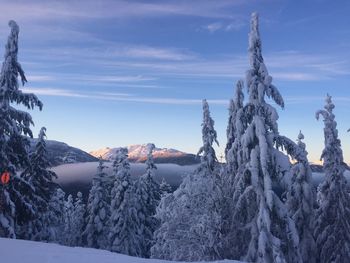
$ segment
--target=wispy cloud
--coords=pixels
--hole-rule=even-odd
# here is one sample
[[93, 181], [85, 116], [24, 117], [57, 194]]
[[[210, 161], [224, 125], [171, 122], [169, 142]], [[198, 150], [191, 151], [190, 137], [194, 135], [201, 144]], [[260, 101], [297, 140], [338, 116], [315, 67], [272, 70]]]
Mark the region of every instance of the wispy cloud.
[[233, 13], [230, 9], [237, 6], [245, 5], [246, 1], [241, 0], [231, 1], [220, 0], [214, 1], [207, 0], [195, 1], [188, 1], [180, 0], [175, 2], [173, 1], [147, 2], [137, 1], [107, 0], [100, 2], [90, 0], [82, 1], [58, 1], [54, 2], [40, 1], [32, 1], [29, 5], [27, 1], [1, 1], [2, 13], [4, 14], [1, 19], [7, 19], [7, 14], [11, 14], [12, 16], [24, 21], [36, 21], [64, 19], [87, 19], [126, 18], [139, 18], [163, 16], [191, 16], [215, 18], [230, 18], [234, 17]]
[[146, 58], [166, 60], [176, 60], [174, 61], [188, 60], [192, 59], [196, 57], [195, 55], [190, 53], [190, 52], [177, 49], [169, 48], [158, 48], [146, 46], [140, 46], [138, 47], [129, 47], [115, 51], [114, 54], [122, 56], [130, 57], [135, 58]]
[[[57, 49], [44, 49], [40, 51], [26, 50], [26, 58], [38, 63], [28, 64], [29, 69], [28, 80], [36, 82], [52, 82], [57, 80], [72, 83], [82, 83], [90, 85], [110, 85], [140, 88], [160, 88], [156, 83], [168, 79], [191, 79], [196, 80], [213, 78], [228, 79], [233, 81], [238, 78], [244, 78], [246, 70], [250, 67], [247, 55], [222, 55], [214, 57], [205, 57], [198, 54], [192, 55], [191, 51], [180, 51], [165, 47], [161, 48], [126, 46], [122, 48], [114, 48], [81, 49], [72, 47]], [[308, 81], [319, 81], [335, 79], [340, 76], [350, 76], [350, 64], [341, 57], [319, 54], [313, 54], [294, 51], [280, 51], [282, 52], [266, 53], [265, 61], [270, 74], [276, 81], [291, 81], [295, 82]], [[71, 63], [75, 67], [82, 66], [93, 69], [93, 74], [69, 73], [71, 74], [56, 73], [57, 64], [67, 65]]]
[[26, 78], [30, 81], [39, 82], [44, 82], [56, 80], [56, 78], [54, 76], [50, 75], [30, 75], [30, 77]]
[[247, 21], [242, 18], [238, 18], [238, 17], [233, 20], [227, 20], [211, 23], [204, 26], [202, 28], [212, 33], [219, 31], [225, 31], [227, 32], [232, 31], [236, 31], [241, 29], [247, 25]]
[[[289, 96], [285, 97], [285, 101], [289, 104], [306, 104], [318, 102], [321, 106], [324, 102], [326, 97], [326, 93], [324, 96]], [[350, 97], [342, 96], [336, 96], [331, 99], [336, 103], [349, 103], [350, 101]]]
[[[84, 93], [71, 90], [64, 89], [48, 88], [23, 88], [22, 91], [35, 94], [39, 96], [41, 95], [44, 96], [65, 97], [87, 99], [92, 99], [113, 101], [120, 102], [143, 103], [155, 104], [178, 105], [199, 105], [202, 103], [202, 99], [186, 99], [180, 98], [158, 97], [142, 97], [131, 94], [123, 93], [100, 92], [92, 93]], [[228, 100], [224, 99], [223, 100], [213, 99], [208, 99], [209, 103], [217, 105], [228, 105]]]
[[88, 95], [77, 92], [76, 92], [69, 90], [62, 89], [48, 88], [22, 88], [22, 91], [28, 93], [33, 93], [37, 95], [51, 96], [62, 97], [82, 98], [90, 98], [90, 96]]
[[[111, 92], [84, 92], [65, 89], [51, 88], [23, 88], [22, 92], [33, 93], [39, 96], [67, 97], [71, 98], [90, 99], [112, 101], [120, 102], [141, 103], [156, 104], [179, 105], [200, 105], [202, 102], [202, 98], [194, 99], [179, 98], [163, 97], [152, 97], [140, 96], [136, 94], [127, 93]], [[320, 103], [321, 106], [324, 101], [326, 96], [287, 96], [283, 98], [288, 105], [295, 104], [299, 104]], [[210, 104], [217, 105], [228, 106], [229, 101], [226, 99], [207, 99]], [[333, 96], [333, 101], [337, 103], [350, 103], [350, 97], [342, 96]]]
[[223, 28], [223, 27], [222, 23], [218, 22], [213, 23], [209, 24], [204, 27], [206, 29], [211, 33], [215, 32]]
[[321, 74], [314, 73], [294, 72], [281, 72], [275, 71], [277, 72], [273, 72], [273, 77], [280, 80], [293, 81], [318, 81], [324, 79], [330, 79], [329, 77], [320, 75]]
[[60, 81], [61, 82], [72, 82], [70, 83], [79, 82], [97, 84], [109, 83], [114, 84], [120, 84], [124, 86], [146, 88], [154, 88], [154, 85], [148, 85], [132, 84], [134, 83], [138, 83], [142, 82], [145, 83], [156, 80], [158, 78], [148, 76], [138, 75], [119, 75], [89, 74], [71, 73], [73, 74], [59, 74], [55, 72], [47, 73], [47, 75], [38, 75], [28, 74], [27, 80], [30, 82], [43, 82], [47, 83]]
[[170, 47], [160, 47], [141, 45], [135, 45], [104, 41], [98, 44], [98, 45], [87, 48], [73, 46], [67, 47], [36, 49], [25, 49], [21, 52], [25, 52], [29, 57], [37, 59], [50, 60], [56, 59], [60, 61], [64, 60], [87, 59], [87, 60], [97, 58], [106, 60], [136, 59], [149, 59], [158, 60], [179, 61], [192, 60], [198, 57], [194, 52], [187, 50]]

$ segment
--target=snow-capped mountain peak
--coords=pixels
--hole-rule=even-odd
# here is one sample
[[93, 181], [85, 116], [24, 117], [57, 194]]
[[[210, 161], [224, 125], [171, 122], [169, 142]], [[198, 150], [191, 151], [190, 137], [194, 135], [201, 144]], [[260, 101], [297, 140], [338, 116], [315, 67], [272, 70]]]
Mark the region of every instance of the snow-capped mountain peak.
[[[166, 162], [170, 163], [185, 164], [191, 164], [198, 163], [198, 159], [193, 154], [189, 154], [175, 149], [169, 148], [158, 148], [156, 147], [153, 152], [153, 156], [156, 162], [160, 163], [164, 163]], [[150, 143], [146, 144], [139, 144], [131, 145], [127, 146], [128, 152], [129, 160], [133, 162], [143, 162], [147, 159], [147, 154], [151, 145]], [[110, 161], [114, 160], [117, 150], [121, 147], [109, 148], [111, 147], [106, 147], [101, 149], [89, 152], [91, 155], [97, 157], [97, 158], [101, 157], [106, 160], [110, 160]]]

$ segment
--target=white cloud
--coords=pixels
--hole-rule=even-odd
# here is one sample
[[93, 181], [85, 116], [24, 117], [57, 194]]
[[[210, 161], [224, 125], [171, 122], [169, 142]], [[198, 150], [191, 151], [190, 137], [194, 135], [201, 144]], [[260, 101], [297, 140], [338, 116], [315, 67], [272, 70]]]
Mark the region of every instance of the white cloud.
[[236, 31], [242, 29], [247, 23], [247, 21], [242, 17], [237, 16], [234, 19], [218, 21], [207, 25], [203, 26], [203, 28], [211, 33], [213, 33], [219, 31]]
[[118, 55], [136, 58], [149, 58], [154, 59], [169, 60], [173, 60], [177, 61], [193, 59], [195, 55], [188, 52], [176, 49], [168, 48], [158, 48], [146, 46], [140, 46], [136, 47], [129, 47], [119, 50], [116, 52]]
[[215, 32], [217, 31], [223, 28], [223, 27], [222, 23], [218, 22], [214, 22], [216, 23], [212, 23], [204, 27], [211, 33]]

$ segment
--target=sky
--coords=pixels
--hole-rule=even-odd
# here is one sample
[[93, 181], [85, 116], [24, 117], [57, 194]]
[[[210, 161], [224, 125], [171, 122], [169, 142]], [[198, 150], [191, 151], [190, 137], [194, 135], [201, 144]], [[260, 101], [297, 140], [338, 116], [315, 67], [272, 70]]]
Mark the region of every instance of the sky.
[[235, 84], [239, 79], [244, 79], [249, 66], [247, 50], [250, 14], [256, 10], [260, 16], [260, 31], [265, 62], [274, 84], [280, 91], [286, 103], [284, 110], [279, 109], [279, 133], [295, 140], [300, 130], [304, 133], [310, 160], [317, 163], [323, 148], [323, 122], [315, 120], [315, 112], [323, 107], [326, 94], [332, 95], [336, 107], [334, 111], [346, 161], [350, 163], [350, 133], [346, 132], [350, 125], [350, 15], [350, 1], [312, 0], [264, 0], [122, 1], [118, 0], [92, 1], [0, 1], [0, 45], [4, 46], [9, 33], [8, 20], [13, 19], [20, 25], [19, 59], [29, 81], [22, 89], [36, 94], [44, 104], [43, 111], [30, 111], [35, 122], [34, 135], [44, 125], [47, 129], [48, 139], [62, 141], [86, 151], [107, 147], [113, 147], [152, 142], [159, 147], [173, 148], [192, 153], [196, 153], [201, 145], [202, 98], [208, 100], [220, 144], [216, 155], [221, 156], [226, 143], [226, 128], [228, 116], [228, 101], [232, 97]]

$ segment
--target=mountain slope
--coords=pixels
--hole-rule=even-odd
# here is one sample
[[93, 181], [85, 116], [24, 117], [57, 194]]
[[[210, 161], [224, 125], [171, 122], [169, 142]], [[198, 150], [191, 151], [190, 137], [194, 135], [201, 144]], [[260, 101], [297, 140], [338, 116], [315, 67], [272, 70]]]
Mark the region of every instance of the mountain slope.
[[[69, 146], [69, 145], [65, 143], [52, 140], [46, 140], [48, 155], [48, 157], [50, 161], [52, 166], [56, 166], [62, 164], [68, 163], [91, 162], [97, 161], [99, 160], [95, 157], [77, 148]], [[31, 143], [30, 151], [33, 151], [36, 143], [37, 139], [30, 139], [30, 145]]]
[[[153, 154], [156, 163], [173, 163], [181, 165], [188, 165], [195, 164], [199, 163], [199, 159], [194, 154], [190, 154], [173, 149], [163, 148], [155, 148]], [[150, 144], [143, 144], [141, 145], [132, 145], [127, 147], [128, 149], [129, 161], [134, 162], [141, 163], [145, 161], [147, 157], [147, 154]], [[103, 159], [112, 161], [115, 157], [118, 148], [111, 148], [107, 147], [105, 148], [90, 152], [91, 155], [97, 157], [97, 158], [102, 157]]]

